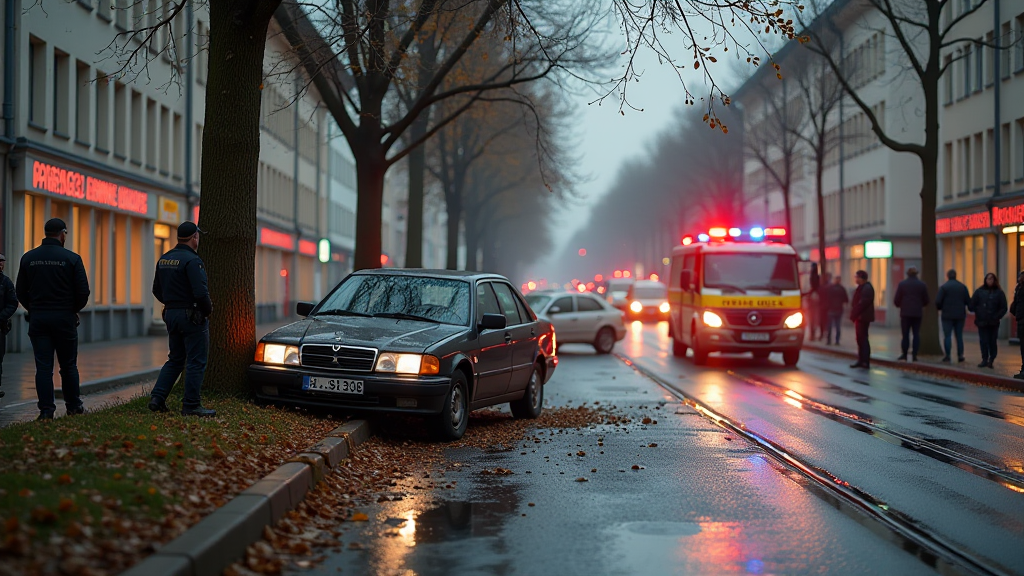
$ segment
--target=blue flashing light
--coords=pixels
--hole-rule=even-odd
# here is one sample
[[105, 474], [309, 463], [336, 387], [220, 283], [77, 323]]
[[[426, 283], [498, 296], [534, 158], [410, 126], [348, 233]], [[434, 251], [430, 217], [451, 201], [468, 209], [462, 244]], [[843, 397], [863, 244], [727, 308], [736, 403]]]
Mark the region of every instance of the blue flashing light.
[[764, 237], [765, 233], [763, 228], [759, 227], [755, 227], [750, 230], [750, 237], [755, 239], [759, 239]]
[[710, 237], [707, 233], [702, 233], [698, 235], [698, 241], [701, 242], [708, 242], [710, 241]]

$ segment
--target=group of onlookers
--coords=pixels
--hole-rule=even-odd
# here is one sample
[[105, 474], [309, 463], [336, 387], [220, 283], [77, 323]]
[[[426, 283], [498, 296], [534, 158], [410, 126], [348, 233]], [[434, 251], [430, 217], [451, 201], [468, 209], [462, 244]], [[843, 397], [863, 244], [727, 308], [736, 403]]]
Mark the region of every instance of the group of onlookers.
[[[992, 368], [998, 352], [998, 331], [1001, 320], [1009, 311], [1018, 321], [1018, 335], [1024, 331], [1024, 271], [1018, 277], [1012, 304], [1008, 307], [1006, 297], [995, 274], [987, 273], [983, 282], [972, 294], [964, 284], [958, 281], [956, 270], [948, 270], [947, 280], [939, 289], [934, 302], [935, 307], [939, 310], [944, 337], [944, 363], [952, 362], [952, 344], [955, 336], [958, 363], [965, 362], [963, 332], [968, 312], [972, 312], [979, 336], [981, 356], [980, 368]], [[839, 344], [844, 309], [849, 302], [850, 308], [849, 319], [854, 322], [858, 351], [858, 360], [850, 367], [865, 368], [870, 367], [870, 343], [868, 339], [868, 327], [875, 318], [874, 304], [875, 294], [866, 272], [862, 270], [855, 273], [857, 287], [851, 299], [839, 276], [831, 280], [826, 273], [819, 288], [811, 297], [810, 340], [825, 339], [828, 345]], [[925, 308], [932, 304], [927, 286], [919, 277], [917, 268], [909, 267], [906, 278], [897, 285], [893, 303], [900, 310], [901, 354], [898, 359], [917, 361], [920, 348], [920, 330]], [[1015, 378], [1024, 379], [1024, 365]], [[1024, 340], [1021, 344], [1022, 363], [1024, 363]]]

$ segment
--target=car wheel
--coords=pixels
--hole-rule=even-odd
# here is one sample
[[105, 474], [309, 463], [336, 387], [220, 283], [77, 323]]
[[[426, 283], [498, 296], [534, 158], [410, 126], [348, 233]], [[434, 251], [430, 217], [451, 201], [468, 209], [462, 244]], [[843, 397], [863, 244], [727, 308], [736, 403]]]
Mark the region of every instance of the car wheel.
[[800, 350], [792, 350], [783, 352], [783, 358], [784, 364], [788, 367], [792, 367], [797, 365], [799, 361], [800, 355]]
[[672, 350], [673, 356], [681, 358], [685, 357], [688, 349], [687, 345], [673, 336], [672, 339]]
[[543, 397], [543, 384], [540, 369], [535, 365], [529, 379], [524, 395], [521, 399], [510, 402], [511, 411], [514, 417], [518, 419], [534, 419], [540, 416], [542, 411]]
[[693, 361], [695, 365], [702, 366], [707, 363], [708, 356], [708, 352], [702, 349], [696, 332], [694, 333], [692, 350], [693, 352]]
[[439, 436], [445, 440], [459, 440], [465, 432], [468, 424], [468, 390], [466, 376], [460, 371], [456, 371], [452, 376], [450, 389], [443, 406], [442, 412], [437, 417], [436, 423]]
[[602, 355], [611, 353], [615, 344], [615, 334], [611, 328], [605, 327], [598, 332], [593, 345], [597, 353]]
[[770, 351], [754, 351], [752, 354], [755, 359], [762, 360], [768, 359], [770, 355]]

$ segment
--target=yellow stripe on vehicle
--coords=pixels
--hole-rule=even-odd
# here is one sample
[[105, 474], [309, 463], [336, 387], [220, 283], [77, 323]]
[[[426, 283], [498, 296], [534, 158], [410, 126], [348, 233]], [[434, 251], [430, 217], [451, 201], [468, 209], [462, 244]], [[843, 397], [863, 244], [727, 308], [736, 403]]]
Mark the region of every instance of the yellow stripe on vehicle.
[[745, 296], [701, 295], [700, 300], [700, 306], [712, 308], [737, 308], [760, 309], [785, 308], [801, 308], [801, 296]]

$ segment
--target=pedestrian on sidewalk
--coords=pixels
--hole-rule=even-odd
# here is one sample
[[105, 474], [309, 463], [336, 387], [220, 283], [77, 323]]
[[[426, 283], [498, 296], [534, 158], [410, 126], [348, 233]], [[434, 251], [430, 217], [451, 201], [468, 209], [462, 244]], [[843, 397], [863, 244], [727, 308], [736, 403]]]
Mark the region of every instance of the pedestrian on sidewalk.
[[965, 362], [963, 338], [963, 330], [966, 318], [966, 310], [971, 298], [969, 291], [966, 286], [957, 280], [957, 272], [951, 268], [947, 273], [947, 282], [940, 287], [936, 299], [936, 307], [941, 313], [941, 321], [944, 334], [944, 349], [945, 355], [941, 362], [951, 363], [951, 340], [954, 333], [956, 338], [958, 357], [958, 362]]
[[863, 270], [858, 270], [855, 275], [857, 286], [852, 299], [851, 306], [850, 319], [854, 322], [858, 354], [858, 361], [849, 367], [870, 369], [870, 346], [868, 334], [869, 327], [875, 316], [874, 301], [875, 295], [873, 287], [869, 281], [867, 272]]
[[163, 317], [168, 332], [169, 354], [151, 393], [149, 409], [155, 412], [167, 412], [166, 400], [184, 368], [184, 394], [181, 413], [185, 416], [213, 417], [217, 411], [201, 406], [201, 388], [207, 361], [209, 345], [209, 317], [213, 310], [204, 263], [197, 253], [201, 231], [195, 223], [187, 221], [180, 224], [177, 230], [178, 243], [172, 250], [162, 256], [157, 263], [152, 293], [164, 306]]
[[968, 309], [975, 314], [975, 324], [978, 329], [982, 360], [978, 368], [994, 368], [993, 363], [997, 353], [998, 330], [1001, 319], [1007, 312], [1007, 303], [1005, 294], [999, 284], [997, 277], [992, 273], [987, 273], [983, 285], [977, 289], [972, 297]]
[[40, 420], [53, 419], [56, 408], [54, 396], [53, 373], [55, 353], [59, 366], [64, 402], [68, 416], [82, 414], [85, 410], [80, 394], [80, 377], [77, 365], [79, 313], [89, 301], [90, 290], [86, 272], [80, 255], [64, 248], [67, 235], [66, 223], [58, 217], [44, 223], [44, 237], [40, 246], [25, 253], [21, 259], [16, 286], [17, 298], [26, 310], [29, 324], [29, 335], [35, 357], [36, 373], [35, 380]]
[[828, 285], [825, 297], [827, 308], [827, 343], [831, 345], [833, 343], [832, 334], [833, 326], [835, 330], [835, 335], [834, 342], [837, 347], [840, 343], [841, 326], [843, 318], [843, 312], [846, 305], [849, 301], [847, 291], [841, 283], [841, 277], [837, 276], [832, 283]]
[[[918, 269], [912, 266], [907, 269], [907, 278], [898, 284], [894, 299], [894, 304], [900, 311], [901, 331], [902, 335], [901, 346], [901, 354], [898, 359], [906, 362], [909, 348], [912, 352], [912, 360], [917, 362], [920, 345], [920, 330], [924, 307], [930, 303], [926, 284], [918, 278]], [[909, 340], [912, 332], [913, 344], [911, 349]]]
[[[12, 327], [12, 323], [11, 319], [17, 310], [19, 303], [16, 294], [16, 289], [13, 283], [4, 272], [6, 261], [6, 256], [0, 253], [0, 307], [0, 351], [0, 386], [2, 386], [2, 365], [6, 350], [6, 338]], [[6, 393], [0, 388], [0, 397], [1, 399]]]
[[820, 329], [820, 322], [819, 318], [820, 308], [820, 291], [814, 290], [809, 293], [805, 299], [805, 303], [806, 307], [805, 314], [808, 321], [806, 325], [808, 333], [808, 338], [811, 342], [821, 338]]
[[1020, 372], [1014, 375], [1014, 378], [1024, 380], [1024, 336], [1024, 318], [1024, 271], [1021, 271], [1018, 275], [1012, 303], [1010, 307], [1010, 314], [1014, 316], [1017, 326], [1017, 332], [1020, 342], [1020, 347], [1022, 359], [1022, 368]]

